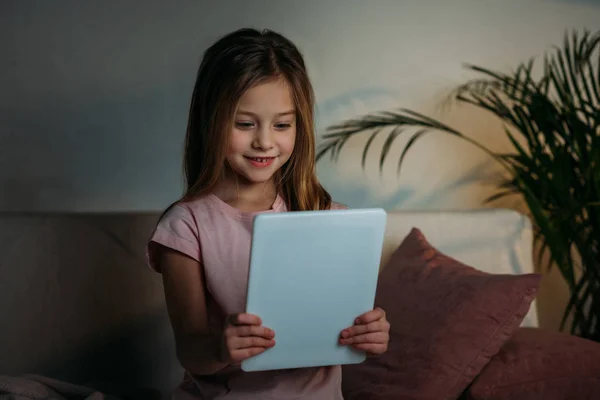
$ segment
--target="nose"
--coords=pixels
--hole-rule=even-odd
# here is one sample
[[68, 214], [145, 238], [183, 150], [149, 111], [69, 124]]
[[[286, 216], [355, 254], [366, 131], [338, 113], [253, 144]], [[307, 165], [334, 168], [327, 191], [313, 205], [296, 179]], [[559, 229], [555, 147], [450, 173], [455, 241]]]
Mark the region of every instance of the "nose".
[[252, 144], [255, 149], [266, 150], [271, 150], [274, 146], [273, 134], [269, 126], [266, 127], [264, 126], [255, 131], [254, 139]]

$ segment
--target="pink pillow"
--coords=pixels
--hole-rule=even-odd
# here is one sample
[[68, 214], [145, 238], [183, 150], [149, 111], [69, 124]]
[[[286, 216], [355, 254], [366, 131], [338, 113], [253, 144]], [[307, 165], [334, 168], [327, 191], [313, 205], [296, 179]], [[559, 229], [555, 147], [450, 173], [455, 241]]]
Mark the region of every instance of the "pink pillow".
[[391, 325], [389, 351], [380, 357], [367, 359], [363, 364], [344, 366], [343, 371], [343, 389], [345, 399], [413, 399], [432, 400], [457, 399], [520, 325], [537, 293], [541, 277], [539, 274], [516, 275], [495, 275], [476, 270], [442, 254], [429, 244], [418, 229], [414, 228], [393, 255], [379, 278], [375, 305], [384, 308]]
[[531, 400], [591, 400], [600, 398], [600, 343], [561, 333], [544, 331], [539, 329], [521, 328], [513, 336], [493, 358], [476, 379], [468, 391], [467, 400], [505, 400], [517, 398]]

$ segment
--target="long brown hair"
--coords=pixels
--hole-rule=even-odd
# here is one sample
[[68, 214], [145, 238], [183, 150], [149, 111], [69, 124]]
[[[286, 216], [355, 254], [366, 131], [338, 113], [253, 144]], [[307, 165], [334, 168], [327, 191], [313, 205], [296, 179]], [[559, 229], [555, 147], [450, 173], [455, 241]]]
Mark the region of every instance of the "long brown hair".
[[190, 105], [183, 164], [185, 176], [186, 190], [179, 202], [189, 201], [211, 192], [224, 174], [229, 138], [238, 102], [245, 92], [256, 85], [275, 79], [285, 79], [293, 92], [297, 118], [295, 147], [291, 157], [276, 175], [279, 193], [284, 197], [289, 211], [323, 210], [331, 207], [331, 196], [321, 185], [316, 176], [314, 117], [314, 94], [301, 53], [292, 42], [280, 34], [269, 30], [260, 31], [246, 28], [225, 35], [205, 51], [198, 73]]

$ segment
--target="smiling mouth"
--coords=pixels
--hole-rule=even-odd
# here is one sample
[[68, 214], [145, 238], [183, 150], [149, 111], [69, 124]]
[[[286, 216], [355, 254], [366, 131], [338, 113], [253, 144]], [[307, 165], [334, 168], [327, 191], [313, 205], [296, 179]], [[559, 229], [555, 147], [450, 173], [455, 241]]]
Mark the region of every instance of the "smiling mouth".
[[274, 159], [276, 158], [274, 157], [251, 157], [245, 156], [245, 158], [256, 162], [260, 162], [265, 163]]
[[272, 164], [276, 157], [252, 157], [244, 156], [250, 163], [252, 165], [256, 167], [264, 167], [268, 166]]

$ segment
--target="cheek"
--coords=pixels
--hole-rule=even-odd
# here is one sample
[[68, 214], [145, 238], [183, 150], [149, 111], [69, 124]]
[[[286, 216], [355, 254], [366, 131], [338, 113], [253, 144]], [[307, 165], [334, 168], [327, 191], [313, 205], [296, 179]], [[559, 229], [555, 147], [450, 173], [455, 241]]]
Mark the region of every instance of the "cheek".
[[228, 151], [229, 155], [233, 155], [244, 151], [248, 148], [247, 137], [242, 133], [235, 130], [231, 133]]
[[295, 145], [296, 137], [296, 133], [294, 132], [286, 136], [282, 142], [280, 143], [280, 147], [281, 151], [287, 153], [288, 155], [292, 153], [294, 149]]

